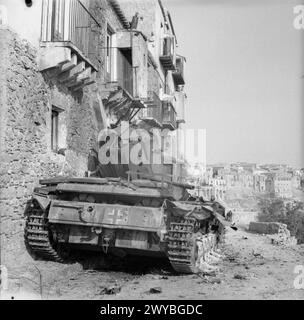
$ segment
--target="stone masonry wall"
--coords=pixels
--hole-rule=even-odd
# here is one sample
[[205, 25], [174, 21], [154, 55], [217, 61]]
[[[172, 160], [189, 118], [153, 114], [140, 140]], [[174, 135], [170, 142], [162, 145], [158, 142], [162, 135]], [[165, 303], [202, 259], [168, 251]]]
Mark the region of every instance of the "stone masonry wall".
[[[122, 25], [107, 0], [90, 0], [90, 9], [101, 26], [92, 25], [93, 30], [89, 58], [98, 68], [96, 84], [91, 85], [78, 94], [73, 94], [57, 82], [51, 70], [42, 74], [38, 71], [36, 62], [39, 48], [34, 48], [27, 41], [22, 40], [5, 26], [0, 26], [0, 160], [0, 203], [1, 223], [0, 227], [1, 247], [1, 263], [9, 269], [16, 266], [33, 262], [25, 248], [23, 236], [24, 230], [24, 213], [25, 205], [39, 179], [61, 175], [78, 176], [83, 176], [87, 168], [87, 162], [89, 150], [96, 145], [98, 131], [106, 126], [106, 114], [102, 104], [103, 93], [101, 89], [105, 79], [105, 47], [107, 24], [115, 31], [122, 29]], [[54, 153], [51, 149], [51, 117], [52, 105], [63, 111], [59, 113], [59, 148], [63, 150], [63, 154]]]
[[[51, 177], [59, 175], [83, 176], [87, 168], [87, 160], [89, 149], [94, 145], [98, 131], [94, 112], [89, 92], [75, 96], [60, 86], [56, 81], [49, 80], [48, 76], [38, 72], [36, 63], [37, 51], [27, 42], [18, 38], [18, 36], [9, 30], [2, 27], [0, 31], [0, 69], [1, 73], [0, 84], [1, 133], [0, 140], [1, 151], [0, 160], [0, 201], [1, 223], [1, 263], [8, 267], [28, 261], [29, 257], [25, 249], [23, 238], [24, 219], [23, 215], [26, 202], [30, 197], [34, 187], [40, 178]], [[52, 104], [63, 109], [59, 116], [65, 133], [65, 155], [54, 153], [51, 149], [51, 114]]]

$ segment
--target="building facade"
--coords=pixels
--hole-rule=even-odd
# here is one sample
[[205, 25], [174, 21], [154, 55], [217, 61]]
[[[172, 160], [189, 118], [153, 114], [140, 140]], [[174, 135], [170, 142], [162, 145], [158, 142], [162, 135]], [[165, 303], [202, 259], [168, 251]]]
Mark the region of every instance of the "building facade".
[[[176, 39], [171, 17], [160, 1], [150, 1], [150, 6], [141, 8], [141, 1], [132, 1], [125, 7], [125, 1], [107, 0], [52, 0], [34, 1], [0, 0], [0, 102], [1, 122], [0, 129], [1, 169], [0, 196], [2, 260], [7, 266], [17, 264], [15, 260], [23, 256], [28, 258], [23, 241], [24, 218], [23, 214], [26, 203], [39, 179], [61, 175], [85, 177], [88, 169], [90, 151], [99, 149], [98, 135], [102, 129], [114, 128], [124, 121], [150, 130], [155, 127], [175, 131], [184, 121], [185, 81], [183, 71], [185, 59], [176, 53]], [[173, 179], [177, 179], [180, 173], [178, 163], [167, 167], [166, 173]], [[163, 140], [158, 151], [163, 152], [166, 146]], [[104, 174], [115, 174], [106, 167]], [[150, 167], [149, 172], [153, 174], [157, 168]], [[164, 173], [160, 165], [159, 172]]]

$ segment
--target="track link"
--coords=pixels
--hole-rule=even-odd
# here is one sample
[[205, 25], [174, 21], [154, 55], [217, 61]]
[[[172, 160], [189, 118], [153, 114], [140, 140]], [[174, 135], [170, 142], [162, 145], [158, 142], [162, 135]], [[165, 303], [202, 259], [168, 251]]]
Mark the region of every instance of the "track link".
[[194, 218], [187, 218], [185, 219], [181, 219], [170, 223], [170, 228], [167, 239], [168, 241], [168, 258], [173, 268], [179, 273], [197, 273], [201, 271], [199, 267], [201, 258], [206, 266], [211, 261], [210, 254], [214, 250], [216, 241], [216, 235], [212, 233], [204, 234], [204, 235], [197, 231], [199, 228], [199, 224]]
[[170, 229], [168, 233], [168, 257], [170, 262], [172, 266], [177, 272], [182, 273], [195, 273], [196, 271], [194, 259], [194, 245], [193, 236], [195, 229], [197, 223], [195, 219], [191, 218], [184, 219], [180, 219], [176, 221], [170, 223]]
[[25, 241], [28, 247], [37, 257], [57, 262], [65, 262], [59, 255], [53, 247], [50, 240], [50, 233], [47, 227], [48, 220], [45, 216], [43, 211], [35, 201], [34, 201], [28, 210], [27, 215], [25, 230]]

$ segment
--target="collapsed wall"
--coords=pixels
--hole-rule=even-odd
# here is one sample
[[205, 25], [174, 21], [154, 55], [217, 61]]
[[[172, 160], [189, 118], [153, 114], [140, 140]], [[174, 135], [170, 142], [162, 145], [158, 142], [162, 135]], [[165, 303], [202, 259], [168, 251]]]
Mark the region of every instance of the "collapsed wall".
[[[40, 178], [60, 175], [83, 176], [87, 168], [87, 161], [90, 148], [94, 145], [98, 131], [91, 100], [89, 92], [73, 94], [54, 80], [50, 80], [46, 75], [39, 72], [37, 66], [37, 50], [26, 41], [21, 39], [14, 33], [4, 26], [0, 26], [0, 110], [1, 114], [0, 133], [0, 177], [1, 247], [1, 263], [8, 267], [19, 264], [29, 258], [25, 249], [23, 238], [24, 220], [23, 216], [25, 205]], [[52, 110], [53, 106], [60, 108], [59, 123], [59, 129], [61, 153], [53, 151], [51, 145]]]

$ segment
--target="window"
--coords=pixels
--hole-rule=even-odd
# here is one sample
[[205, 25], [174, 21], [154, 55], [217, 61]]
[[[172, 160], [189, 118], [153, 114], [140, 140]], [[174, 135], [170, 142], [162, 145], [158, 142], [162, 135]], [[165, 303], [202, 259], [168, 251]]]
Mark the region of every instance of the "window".
[[65, 5], [63, 1], [55, 0], [57, 1], [53, 1], [52, 6], [52, 29], [51, 31], [52, 33], [51, 38], [52, 36], [52, 41], [62, 41], [64, 38], [64, 7]]
[[106, 43], [106, 73], [107, 81], [111, 81], [112, 79], [113, 69], [112, 71], [112, 66], [113, 48], [112, 50], [113, 44], [113, 32], [110, 27], [107, 28]]
[[59, 113], [53, 106], [52, 110], [51, 127], [51, 147], [52, 151], [57, 152], [58, 150], [58, 125]]

